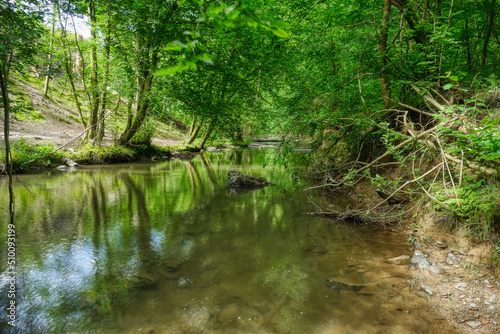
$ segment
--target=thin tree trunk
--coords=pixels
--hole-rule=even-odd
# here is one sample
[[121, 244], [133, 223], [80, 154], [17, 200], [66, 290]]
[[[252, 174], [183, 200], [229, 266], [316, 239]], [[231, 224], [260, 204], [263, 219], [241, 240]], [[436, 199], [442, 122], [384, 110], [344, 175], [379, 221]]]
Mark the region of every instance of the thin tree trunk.
[[391, 9], [391, 0], [385, 0], [384, 5], [382, 22], [379, 39], [379, 47], [381, 71], [381, 76], [380, 81], [382, 93], [382, 97], [386, 108], [390, 107], [391, 94], [390, 89], [389, 82], [385, 68], [387, 63], [387, 42], [388, 38], [389, 24]]
[[[107, 101], [107, 89], [109, 78], [109, 69], [110, 55], [111, 33], [111, 11], [110, 0], [108, 0], [107, 7], [107, 14], [108, 16], [107, 21], [105, 41], [105, 60], [104, 79], [101, 100], [101, 104], [99, 112], [99, 119], [103, 120]], [[105, 125], [104, 120], [99, 125], [98, 129], [97, 140], [99, 142], [103, 140], [105, 133]]]
[[441, 77], [440, 77], [442, 65], [443, 54], [445, 45], [445, 41], [448, 29], [449, 28], [452, 15], [453, 11], [454, 4], [454, 0], [451, 0], [449, 13], [446, 26], [444, 33], [442, 46], [441, 49], [439, 60], [438, 71], [438, 85], [440, 85], [441, 81]]
[[390, 0], [391, 3], [403, 13], [406, 20], [408, 24], [410, 29], [414, 31], [413, 38], [416, 43], [422, 45], [427, 44], [427, 40], [428, 40], [426, 31], [418, 25], [418, 19], [415, 14], [408, 10], [408, 0]]
[[467, 65], [470, 72], [472, 69], [472, 59], [470, 41], [469, 23], [469, 19], [467, 18], [466, 17], [465, 24], [465, 43], [467, 55]]
[[47, 66], [47, 72], [45, 80], [43, 95], [45, 97], [48, 95], [50, 79], [50, 74], [51, 66], [50, 62], [52, 58], [53, 40], [54, 40], [55, 30], [56, 10], [56, 5], [54, 5], [54, 11], [52, 19], [51, 33], [49, 45], [49, 49], [50, 51], [48, 56], [48, 60], [49, 64]]
[[99, 97], [97, 84], [98, 86], [97, 70], [98, 72], [97, 55], [97, 44], [96, 32], [97, 26], [96, 17], [95, 4], [94, 0], [90, 0], [89, 5], [88, 12], [90, 24], [91, 38], [90, 63], [91, 63], [90, 86], [91, 103], [90, 104], [90, 122], [89, 126], [92, 127], [90, 133], [90, 138], [94, 140], [97, 139], [97, 128], [92, 126], [98, 122]]
[[196, 113], [193, 114], [195, 115], [193, 115], [191, 123], [188, 134], [188, 136], [189, 138], [194, 130], [196, 123]]
[[488, 24], [484, 43], [482, 53], [481, 68], [485, 67], [486, 62], [488, 46], [492, 31], [493, 25], [494, 25], [495, 11], [496, 0], [491, 0], [491, 4], [490, 9], [488, 13]]
[[196, 125], [196, 126], [192, 128], [192, 130], [188, 136], [185, 142], [187, 145], [192, 144], [197, 137], [198, 134], [202, 126], [203, 122], [203, 120]]
[[142, 92], [138, 95], [142, 98], [138, 103], [137, 113], [131, 123], [126, 129], [119, 139], [118, 142], [119, 145], [123, 146], [127, 145], [140, 128], [146, 116], [149, 105], [149, 100], [147, 96], [151, 88], [153, 76], [149, 74], [142, 88]]
[[4, 112], [4, 131], [5, 153], [6, 166], [5, 166], [8, 177], [9, 203], [9, 224], [14, 224], [14, 202], [15, 198], [13, 188], [12, 162], [11, 159], [10, 142], [9, 138], [10, 132], [10, 109], [8, 97], [8, 77], [6, 73], [6, 69], [3, 65], [0, 69], [0, 86], [2, 97]]
[[215, 127], [215, 122], [212, 120], [211, 120], [208, 127], [205, 132], [201, 139], [201, 141], [198, 147], [199, 149], [203, 149], [206, 143], [206, 142], [211, 136]]
[[71, 66], [71, 52], [69, 48], [66, 44], [65, 39], [66, 37], [65, 30], [61, 22], [61, 30], [62, 30], [60, 39], [61, 45], [67, 52], [65, 56], [64, 64], [67, 76], [70, 83], [71, 91], [73, 97], [75, 101], [76, 107], [80, 117], [80, 122], [81, 122], [85, 131], [87, 128], [87, 124], [84, 118], [83, 114], [74, 82]]

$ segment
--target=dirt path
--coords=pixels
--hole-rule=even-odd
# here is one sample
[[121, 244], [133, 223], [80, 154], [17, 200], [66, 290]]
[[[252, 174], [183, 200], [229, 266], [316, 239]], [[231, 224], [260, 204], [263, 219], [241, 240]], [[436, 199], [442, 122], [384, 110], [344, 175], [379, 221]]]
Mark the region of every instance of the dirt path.
[[[53, 96], [49, 99], [44, 98], [38, 88], [30, 84], [16, 80], [16, 88], [22, 89], [25, 94], [30, 98], [32, 107], [40, 117], [40, 119], [34, 120], [20, 120], [15, 117], [11, 117], [10, 136], [11, 142], [16, 142], [22, 138], [31, 143], [50, 143], [56, 146], [60, 146], [65, 144], [82, 134], [84, 130], [82, 125], [77, 121], [78, 115], [73, 106], [69, 104], [63, 97]], [[182, 140], [160, 135], [157, 135], [152, 142], [156, 146], [173, 146], [181, 144]], [[118, 131], [108, 130], [105, 135], [103, 145], [110, 145], [115, 142], [118, 137]], [[81, 144], [82, 136], [66, 147], [73, 147]], [[117, 115], [111, 115], [108, 121], [113, 121], [113, 117], [120, 117]], [[4, 141], [3, 132], [0, 135], [0, 140]], [[3, 129], [3, 120], [0, 120], [0, 125]]]

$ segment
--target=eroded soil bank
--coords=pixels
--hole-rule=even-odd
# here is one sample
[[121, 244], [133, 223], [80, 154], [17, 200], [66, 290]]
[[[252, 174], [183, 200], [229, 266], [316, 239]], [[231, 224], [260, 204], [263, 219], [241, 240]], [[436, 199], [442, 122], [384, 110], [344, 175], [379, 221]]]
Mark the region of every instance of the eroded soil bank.
[[[446, 319], [453, 326], [457, 333], [500, 333], [500, 269], [492, 264], [491, 257], [493, 250], [493, 242], [476, 240], [466, 235], [464, 231], [451, 228], [450, 219], [442, 216], [434, 211], [431, 204], [408, 206], [404, 208], [406, 218], [398, 223], [383, 227], [392, 231], [405, 234], [408, 242], [408, 253], [386, 261], [403, 269], [411, 277], [403, 283], [402, 291], [406, 290], [421, 297], [442, 319]], [[358, 201], [360, 207], [367, 208], [374, 206], [382, 200], [370, 185], [361, 183], [348, 193], [348, 197]], [[423, 259], [417, 260], [418, 254], [423, 254]]]

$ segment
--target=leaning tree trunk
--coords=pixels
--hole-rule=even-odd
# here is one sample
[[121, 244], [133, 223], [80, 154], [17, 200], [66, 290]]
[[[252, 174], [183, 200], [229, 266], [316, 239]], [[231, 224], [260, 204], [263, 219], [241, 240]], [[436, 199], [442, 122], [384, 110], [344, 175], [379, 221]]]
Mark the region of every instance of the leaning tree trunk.
[[124, 131], [120, 137], [118, 141], [118, 145], [123, 146], [127, 145], [132, 139], [137, 132], [141, 127], [146, 116], [149, 106], [149, 100], [147, 95], [150, 92], [153, 76], [149, 74], [144, 84], [139, 95], [140, 101], [138, 101], [137, 110], [135, 117], [129, 122], [127, 127]]
[[206, 143], [206, 142], [211, 136], [215, 127], [215, 122], [212, 120], [211, 120], [203, 136], [202, 136], [200, 144], [198, 146], [199, 149], [203, 149]]
[[187, 137], [185, 141], [186, 144], [188, 145], [193, 143], [197, 136], [202, 126], [204, 121], [203, 119], [198, 123], [196, 123], [196, 116], [197, 115], [193, 116], [193, 120]]

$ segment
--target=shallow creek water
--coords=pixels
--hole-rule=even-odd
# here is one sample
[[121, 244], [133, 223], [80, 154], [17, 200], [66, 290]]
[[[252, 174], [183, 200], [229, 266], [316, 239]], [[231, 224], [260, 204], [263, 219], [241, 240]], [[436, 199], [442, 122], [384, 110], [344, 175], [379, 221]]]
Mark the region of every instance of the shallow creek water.
[[[74, 172], [20, 176], [16, 185], [17, 298], [16, 325], [19, 333], [368, 333], [409, 333], [452, 332], [428, 307], [423, 299], [409, 292], [407, 270], [383, 262], [388, 258], [410, 253], [403, 236], [377, 227], [335, 223], [306, 213], [316, 210], [303, 193], [305, 185], [292, 179], [290, 171], [270, 167], [274, 150], [243, 150], [206, 153], [189, 161], [173, 160], [154, 163], [92, 167], [83, 167]], [[277, 186], [244, 192], [229, 191], [225, 185], [229, 168], [267, 178]], [[7, 254], [1, 251], [1, 309], [6, 310], [8, 289]], [[1, 182], [0, 202], [6, 210], [7, 197], [6, 184]], [[7, 236], [7, 214], [2, 212], [1, 234]], [[340, 290], [332, 290], [325, 285], [325, 278], [344, 284], [334, 285]], [[2, 312], [1, 327], [6, 334], [10, 328]], [[358, 292], [345, 285], [363, 286]], [[339, 199], [329, 205], [339, 207], [343, 205]]]

